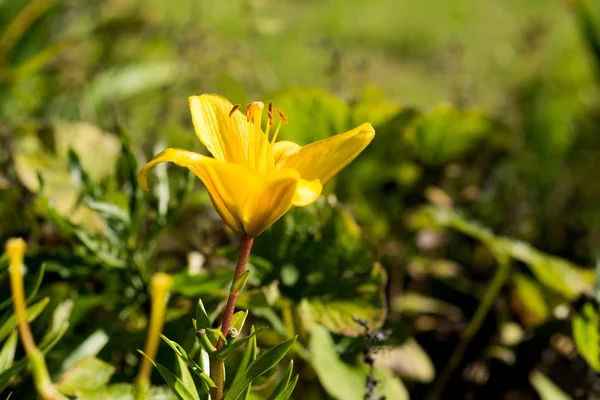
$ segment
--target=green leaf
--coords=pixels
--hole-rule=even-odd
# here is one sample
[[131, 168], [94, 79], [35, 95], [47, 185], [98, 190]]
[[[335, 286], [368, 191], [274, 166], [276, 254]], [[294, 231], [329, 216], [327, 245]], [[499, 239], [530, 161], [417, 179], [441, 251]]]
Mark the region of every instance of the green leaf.
[[185, 362], [192, 370], [201, 380], [203, 382], [203, 386], [209, 388], [216, 387], [214, 381], [205, 373], [203, 368], [190, 358], [181, 345], [169, 339], [165, 336], [161, 335], [162, 340], [173, 349], [176, 354], [178, 358]]
[[[33, 288], [25, 290], [30, 294], [27, 296], [26, 303], [30, 303], [34, 299], [37, 294], [41, 284], [42, 283], [46, 268], [46, 264], [42, 263], [37, 273], [36, 279]], [[0, 310], [5, 308], [12, 303], [12, 296], [0, 303]]]
[[[375, 260], [373, 252], [359, 227], [348, 212], [339, 206], [332, 207], [324, 203], [318, 202], [310, 206], [293, 210], [263, 234], [262, 240], [254, 245], [253, 254], [271, 260], [273, 265], [292, 266], [301, 272], [299, 279], [289, 287], [281, 288], [282, 295], [291, 296], [295, 304], [300, 304], [298, 312], [309, 319], [325, 325], [333, 332], [351, 336], [357, 336], [363, 334], [363, 329], [355, 322], [354, 318], [365, 319], [372, 329], [380, 327], [386, 316], [386, 300], [384, 293], [386, 282], [386, 272]], [[281, 270], [273, 270], [273, 279], [280, 279]]]
[[98, 329], [77, 346], [63, 361], [61, 370], [65, 371], [73, 367], [78, 362], [86, 358], [96, 356], [109, 340], [108, 336], [102, 329]]
[[242, 379], [233, 383], [224, 400], [230, 400], [237, 399], [253, 381], [253, 380], [262, 375], [274, 367], [288, 352], [294, 344], [297, 339], [294, 337], [283, 342], [273, 347], [262, 354], [251, 363], [244, 372]]
[[196, 400], [200, 400], [200, 398], [193, 379], [188, 369], [187, 356], [185, 360], [183, 357], [178, 356], [177, 361], [180, 373], [181, 379], [184, 385], [190, 392]]
[[195, 325], [196, 330], [212, 328], [212, 324], [208, 315], [201, 299], [199, 299], [197, 304], [196, 311], [196, 327]]
[[572, 325], [573, 336], [578, 352], [596, 372], [600, 372], [600, 345], [599, 320], [598, 313], [592, 302], [586, 302], [576, 313], [573, 318]]
[[0, 372], [5, 371], [12, 366], [14, 360], [16, 349], [17, 344], [18, 334], [17, 330], [13, 330], [9, 337], [4, 344], [0, 352]]
[[275, 398], [272, 400], [286, 400], [290, 398], [294, 390], [299, 378], [299, 375], [295, 375], [294, 377], [280, 394]]
[[529, 380], [532, 386], [534, 387], [540, 398], [540, 400], [572, 400], [572, 398], [565, 393], [557, 386], [547, 377], [538, 371], [533, 371], [529, 376]]
[[171, 275], [173, 278], [173, 283], [171, 291], [189, 297], [194, 297], [210, 295], [217, 296], [221, 296], [223, 291], [231, 282], [231, 271], [227, 270], [218, 270], [218, 271], [193, 275], [189, 275], [187, 271]]
[[269, 397], [268, 400], [275, 400], [284, 392], [288, 385], [290, 381], [292, 375], [294, 362], [291, 360], [286, 369], [281, 380], [280, 380], [278, 384]]
[[[249, 364], [255, 360], [257, 351], [256, 340], [256, 336], [252, 336], [250, 340], [242, 358], [238, 364], [238, 368], [235, 376], [230, 387], [230, 390], [235, 389], [242, 392], [239, 393], [247, 393], [248, 390], [244, 390], [243, 386], [245, 378], [245, 372]], [[252, 325], [251, 330], [251, 334], [254, 333], [254, 328]], [[251, 384], [248, 384], [247, 387], [250, 388]]]
[[238, 294], [242, 291], [246, 284], [249, 278], [250, 274], [250, 270], [246, 270], [240, 277], [233, 282], [232, 286], [231, 291], [235, 293], [236, 291]]
[[[102, 387], [96, 390], [88, 391], [80, 390], [77, 394], [77, 400], [137, 400], [137, 390], [135, 384], [123, 383], [118, 383], [111, 385]], [[174, 396], [172, 390], [165, 386], [151, 386], [145, 393], [145, 400], [165, 400], [172, 399]]]
[[107, 226], [97, 213], [79, 203], [81, 193], [72, 180], [68, 170], [69, 162], [68, 154], [71, 148], [78, 156], [82, 167], [87, 173], [91, 182], [98, 182], [112, 173], [120, 150], [120, 143], [116, 137], [103, 131], [94, 125], [80, 122], [55, 121], [52, 125], [52, 129], [50, 133], [54, 140], [54, 146], [45, 146], [43, 142], [49, 135], [48, 131], [24, 135], [16, 140], [15, 167], [19, 180], [32, 192], [39, 193], [40, 189], [39, 175], [45, 184], [43, 194], [59, 215], [75, 225], [84, 227], [86, 232], [97, 233], [104, 232]]
[[168, 369], [161, 364], [157, 363], [140, 350], [138, 350], [141, 354], [149, 360], [157, 369], [167, 384], [172, 390], [179, 400], [196, 400], [193, 394], [189, 391], [181, 380]]
[[[27, 319], [29, 323], [36, 319], [39, 314], [45, 309], [49, 302], [51, 298], [47, 297], [27, 308]], [[4, 319], [2, 323], [0, 323], [0, 341], [4, 340], [9, 334], [17, 325], [17, 317], [13, 314]]]
[[116, 369], [113, 366], [105, 362], [94, 357], [87, 357], [76, 364], [70, 369], [62, 375], [57, 385], [57, 389], [62, 393], [71, 396], [75, 396], [78, 390], [95, 390], [107, 384]]
[[413, 227], [420, 228], [430, 227], [437, 228], [441, 227], [455, 229], [464, 234], [480, 241], [495, 251], [507, 254], [514, 259], [525, 263], [539, 282], [551, 290], [561, 295], [567, 299], [573, 299], [584, 293], [592, 293], [592, 284], [586, 280], [582, 269], [571, 262], [544, 253], [536, 249], [527, 243], [501, 236], [496, 236], [488, 229], [475, 222], [468, 220], [455, 211], [450, 209], [427, 206], [421, 208], [419, 212], [414, 214], [411, 222]]
[[[356, 366], [352, 366], [345, 363], [340, 359], [335, 349], [335, 345], [327, 329], [316, 324], [311, 328], [310, 350], [312, 355], [311, 364], [317, 375], [322, 385], [329, 395], [338, 400], [362, 400], [365, 393], [366, 378], [369, 370], [367, 366], [363, 364]], [[382, 371], [377, 371], [375, 377], [379, 382], [376, 388], [377, 395], [396, 400], [408, 400], [408, 393], [401, 381], [390, 374]]]
[[[59, 327], [61, 329], [50, 331], [42, 340], [39, 345], [39, 349], [44, 353], [49, 352], [58, 342], [66, 332], [69, 326], [68, 322]], [[10, 368], [0, 373], [0, 392], [2, 392], [8, 385], [11, 378], [23, 369], [29, 364], [29, 358], [26, 356], [13, 364]]]
[[443, 316], [455, 321], [464, 321], [464, 316], [462, 310], [458, 307], [445, 301], [430, 297], [425, 296], [419, 293], [407, 291], [402, 293], [392, 300], [391, 305], [392, 309], [400, 314], [412, 317], [423, 314], [438, 315]]
[[406, 339], [400, 346], [387, 346], [382, 351], [376, 352], [373, 356], [374, 364], [377, 369], [392, 371], [395, 375], [407, 380], [428, 383], [432, 382], [435, 377], [435, 367], [431, 359], [427, 353], [413, 337]]
[[235, 328], [238, 332], [241, 332], [248, 314], [248, 313], [247, 309], [246, 311], [240, 311], [236, 313], [232, 316], [231, 324], [230, 326], [231, 328]]
[[383, 292], [387, 280], [384, 268], [378, 263], [374, 263], [373, 268], [368, 277], [361, 282], [355, 282], [350, 290], [344, 297], [340, 295], [334, 297], [326, 294], [322, 296], [303, 299], [299, 307], [301, 314], [314, 321], [323, 325], [333, 332], [349, 336], [357, 336], [365, 332], [363, 328], [355, 322], [356, 317], [366, 321], [371, 328], [375, 329], [381, 326], [385, 318], [385, 300]]
[[513, 293], [512, 291], [513, 305], [520, 317], [520, 319], [527, 327], [535, 327], [545, 322], [551, 314], [547, 301], [538, 283], [524, 274], [517, 273], [512, 276]]

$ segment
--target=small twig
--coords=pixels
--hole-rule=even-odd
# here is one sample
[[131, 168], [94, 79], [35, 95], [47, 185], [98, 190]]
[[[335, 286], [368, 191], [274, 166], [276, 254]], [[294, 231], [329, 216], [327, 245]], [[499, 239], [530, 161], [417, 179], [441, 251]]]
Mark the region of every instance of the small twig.
[[462, 361], [465, 353], [471, 341], [483, 324], [484, 320], [509, 276], [511, 271], [511, 264], [507, 255], [493, 250], [499, 265], [497, 270], [488, 287], [485, 295], [468, 325], [462, 335], [461, 340], [451, 356], [443, 371], [426, 398], [429, 400], [436, 400], [440, 398], [442, 391], [456, 369]]
[[378, 382], [374, 376], [374, 363], [373, 354], [377, 351], [377, 347], [386, 342], [389, 338], [392, 332], [391, 330], [383, 330], [379, 329], [371, 331], [367, 321], [357, 318], [353, 318], [353, 320], [365, 329], [365, 346], [363, 352], [364, 361], [369, 367], [369, 374], [367, 375], [365, 387], [365, 394], [363, 398], [366, 400], [385, 400], [385, 396], [378, 397], [375, 389]]

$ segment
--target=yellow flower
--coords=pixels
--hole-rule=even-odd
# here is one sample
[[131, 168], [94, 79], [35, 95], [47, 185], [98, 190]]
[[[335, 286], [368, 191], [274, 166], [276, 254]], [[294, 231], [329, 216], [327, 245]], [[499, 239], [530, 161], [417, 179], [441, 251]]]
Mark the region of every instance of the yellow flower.
[[[262, 102], [254, 102], [247, 106], [244, 114], [239, 111], [239, 105], [234, 106], [226, 99], [218, 95], [206, 94], [199, 96], [191, 96], [189, 100], [193, 123], [197, 136], [215, 158], [180, 149], [169, 148], [161, 152], [143, 167], [138, 176], [138, 181], [143, 190], [148, 190], [148, 176], [150, 168], [161, 162], [171, 162], [189, 169], [202, 180], [218, 213], [231, 229], [254, 238], [276, 221], [293, 206], [305, 206], [315, 201], [322, 191], [322, 186], [361, 153], [374, 137], [375, 131], [369, 123], [365, 123], [350, 131], [302, 147], [290, 141], [275, 142], [281, 126], [282, 121], [287, 122], [286, 116], [269, 102], [265, 132], [262, 128], [261, 123], [264, 106]], [[269, 135], [274, 124], [274, 111], [279, 117], [279, 122], [270, 140]]]

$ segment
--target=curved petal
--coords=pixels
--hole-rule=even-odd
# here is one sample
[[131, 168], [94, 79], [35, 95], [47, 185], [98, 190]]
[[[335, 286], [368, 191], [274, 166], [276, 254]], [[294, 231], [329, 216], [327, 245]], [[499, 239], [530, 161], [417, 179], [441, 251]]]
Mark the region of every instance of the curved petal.
[[288, 153], [290, 154], [300, 149], [302, 147], [294, 142], [288, 141], [280, 141], [275, 143], [274, 143], [273, 147], [274, 163], [276, 166]]
[[293, 201], [293, 205], [299, 207], [305, 206], [310, 204], [317, 200], [320, 195], [322, 191], [322, 186], [321, 182], [317, 179], [310, 181], [303, 179], [299, 179], [297, 186], [295, 195]]
[[247, 145], [248, 139], [244, 137], [248, 130], [248, 124], [245, 116], [238, 110], [231, 113], [233, 106], [226, 98], [213, 94], [203, 94], [203, 95], [189, 97], [190, 110], [195, 131], [197, 136], [215, 158], [220, 161], [243, 164], [247, 157]]
[[303, 147], [295, 147], [288, 144], [280, 147], [278, 155], [280, 160], [276, 163], [276, 168], [289, 168], [297, 170], [302, 178], [308, 180], [318, 179], [323, 185], [359, 155], [373, 139], [375, 132], [371, 124], [365, 123], [350, 131], [322, 140], [312, 143]]
[[274, 171], [262, 177], [260, 184], [256, 186], [252, 192], [246, 199], [243, 211], [243, 223], [245, 231], [249, 236], [255, 237], [275, 222], [293, 206], [302, 206], [310, 204], [317, 199], [321, 191], [320, 182], [311, 183], [303, 180], [297, 171], [288, 169]]
[[180, 149], [170, 148], [160, 153], [144, 166], [138, 176], [138, 182], [144, 190], [148, 190], [148, 178], [149, 170], [155, 165], [162, 162], [172, 162], [178, 165], [189, 169], [202, 180], [217, 211], [227, 225], [235, 231], [244, 233], [244, 228], [240, 216], [245, 199], [260, 182], [260, 176], [237, 164], [224, 163], [203, 155]]
[[150, 169], [157, 164], [164, 162], [172, 162], [179, 166], [186, 167], [193, 165], [200, 164], [206, 160], [210, 160], [210, 158], [203, 155], [185, 150], [174, 148], [168, 148], [157, 155], [142, 168], [138, 175], [138, 183], [143, 190], [147, 191], [149, 190], [148, 179]]

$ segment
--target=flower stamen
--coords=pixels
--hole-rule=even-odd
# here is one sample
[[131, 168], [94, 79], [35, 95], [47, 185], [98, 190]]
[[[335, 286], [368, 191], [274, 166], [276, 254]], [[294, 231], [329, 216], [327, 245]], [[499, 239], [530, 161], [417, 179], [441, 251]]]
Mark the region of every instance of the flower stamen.
[[288, 123], [288, 120], [284, 113], [279, 109], [277, 108], [275, 108], [275, 110], [279, 116], [280, 118], [279, 122], [271, 141], [271, 144], [274, 144], [278, 135], [280, 129], [282, 124], [282, 122]]
[[238, 110], [241, 106], [241, 104], [236, 104], [236, 106], [235, 104], [229, 113], [229, 117], [231, 117], [237, 109]]

